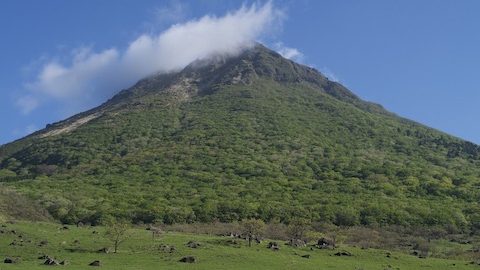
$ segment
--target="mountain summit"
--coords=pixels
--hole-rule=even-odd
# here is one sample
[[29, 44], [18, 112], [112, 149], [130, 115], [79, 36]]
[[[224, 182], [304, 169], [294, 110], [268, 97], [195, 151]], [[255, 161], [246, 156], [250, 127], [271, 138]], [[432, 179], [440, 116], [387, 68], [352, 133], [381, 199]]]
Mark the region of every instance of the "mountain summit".
[[153, 75], [120, 92], [101, 106], [48, 126], [44, 129], [0, 148], [0, 180], [42, 203], [54, 217], [69, 223], [80, 221], [98, 223], [103, 217], [111, 215], [127, 217], [136, 222], [185, 222], [232, 221], [249, 217], [285, 221], [298, 217], [341, 225], [440, 225], [456, 229], [475, 228], [480, 225], [479, 206], [480, 167], [478, 146], [392, 114], [379, 105], [363, 101], [341, 84], [329, 80], [315, 69], [295, 63], [258, 44], [236, 56], [228, 57], [219, 55], [196, 61], [179, 72]]

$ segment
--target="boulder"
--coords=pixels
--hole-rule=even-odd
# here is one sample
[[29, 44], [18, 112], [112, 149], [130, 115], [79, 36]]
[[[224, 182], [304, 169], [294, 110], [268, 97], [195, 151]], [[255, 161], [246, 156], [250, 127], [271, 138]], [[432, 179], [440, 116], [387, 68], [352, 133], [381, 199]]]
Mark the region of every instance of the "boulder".
[[170, 246], [162, 244], [162, 245], [159, 246], [159, 249], [164, 252], [169, 253], [174, 253], [176, 250], [175, 246]]
[[333, 240], [326, 238], [322, 237], [317, 241], [317, 245], [316, 246], [321, 249], [327, 249], [331, 248], [331, 249], [335, 248], [335, 242]]
[[97, 249], [97, 253], [103, 253], [108, 254], [110, 252], [109, 248], [105, 247], [103, 248], [102, 248], [98, 250]]
[[184, 256], [186, 257], [182, 257], [179, 261], [185, 263], [193, 263], [197, 262], [196, 258], [193, 256]]
[[48, 245], [48, 241], [47, 240], [44, 240], [40, 241], [41, 242], [37, 245], [40, 247]]
[[59, 265], [59, 262], [52, 258], [50, 258], [48, 257], [44, 262], [43, 264], [45, 265], [54, 266]]
[[334, 254], [336, 256], [351, 256], [353, 255], [349, 252], [344, 250], [342, 251], [340, 251]]
[[101, 262], [98, 260], [96, 260], [92, 262], [88, 265], [91, 266], [97, 266], [95, 267], [101, 266]]
[[11, 258], [8, 257], [4, 259], [4, 263], [6, 264], [10, 264], [17, 263], [15, 262], [17, 261], [12, 258]]
[[280, 248], [279, 244], [276, 242], [269, 242], [267, 246], [267, 248], [272, 249], [270, 250], [278, 251]]
[[305, 247], [306, 247], [306, 245], [305, 241], [298, 239], [290, 239], [287, 243], [287, 245], [289, 245], [296, 248]]
[[197, 242], [193, 241], [189, 241], [186, 245], [187, 245], [187, 247], [193, 248], [197, 248], [201, 246], [201, 244]]

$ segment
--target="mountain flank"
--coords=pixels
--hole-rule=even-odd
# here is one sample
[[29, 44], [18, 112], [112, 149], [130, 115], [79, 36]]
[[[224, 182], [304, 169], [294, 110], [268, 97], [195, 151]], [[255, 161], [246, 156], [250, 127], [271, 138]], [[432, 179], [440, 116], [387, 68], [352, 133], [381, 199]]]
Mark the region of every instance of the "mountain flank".
[[479, 146], [392, 114], [379, 105], [364, 101], [339, 83], [331, 81], [315, 69], [295, 63], [258, 44], [235, 57], [215, 56], [206, 60], [196, 61], [180, 71], [168, 74], [155, 74], [120, 92], [101, 106], [51, 125], [31, 135], [0, 147], [0, 182], [43, 205], [53, 217], [67, 223], [83, 222], [100, 223], [107, 216], [125, 217], [134, 222], [158, 222], [169, 223], [222, 221], [229, 222], [251, 217], [287, 223], [295, 217], [344, 226], [365, 225], [439, 226], [454, 231], [474, 231], [480, 229], [479, 200], [480, 175]]

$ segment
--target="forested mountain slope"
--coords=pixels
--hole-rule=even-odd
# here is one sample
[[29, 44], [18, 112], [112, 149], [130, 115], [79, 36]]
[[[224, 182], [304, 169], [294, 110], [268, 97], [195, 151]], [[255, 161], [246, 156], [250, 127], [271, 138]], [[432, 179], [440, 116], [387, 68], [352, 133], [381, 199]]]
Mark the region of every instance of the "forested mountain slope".
[[480, 167], [478, 146], [394, 115], [378, 105], [363, 101], [343, 86], [328, 79], [314, 69], [294, 63], [259, 44], [238, 56], [229, 58], [217, 56], [209, 60], [196, 61], [180, 72], [152, 76], [121, 92], [103, 105], [61, 122], [50, 125], [43, 130], [0, 148], [0, 181], [41, 202], [53, 216], [65, 222], [89, 221], [97, 224], [106, 215], [125, 216], [135, 221], [154, 222], [231, 221], [251, 217], [287, 222], [294, 217], [304, 217], [315, 221], [332, 222], [338, 225], [381, 225], [386, 224], [444, 226], [454, 230], [478, 229], [480, 225], [479, 205]]

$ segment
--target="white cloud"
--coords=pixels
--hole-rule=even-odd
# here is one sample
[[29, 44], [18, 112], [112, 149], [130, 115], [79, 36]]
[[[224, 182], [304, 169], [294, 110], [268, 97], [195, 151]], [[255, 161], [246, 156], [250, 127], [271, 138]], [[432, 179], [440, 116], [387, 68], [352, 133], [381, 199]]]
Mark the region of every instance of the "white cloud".
[[299, 62], [303, 62], [304, 58], [304, 55], [298, 49], [285, 46], [282, 42], [278, 42], [273, 45], [273, 46], [276, 51], [284, 57], [288, 59], [293, 60]]
[[28, 114], [39, 106], [39, 102], [36, 98], [31, 95], [27, 95], [22, 97], [21, 97], [16, 101], [16, 105], [20, 110], [23, 114]]
[[159, 24], [178, 22], [184, 20], [186, 17], [187, 10], [187, 6], [183, 3], [179, 1], [171, 1], [168, 5], [161, 7], [155, 9], [154, 11], [155, 21]]
[[336, 82], [340, 82], [340, 80], [338, 76], [331, 70], [328, 67], [324, 67], [320, 69], [320, 72], [330, 80]]
[[195, 60], [205, 58], [215, 54], [233, 55], [248, 47], [253, 45], [255, 40], [272, 28], [282, 17], [281, 12], [274, 8], [270, 1], [261, 6], [253, 4], [249, 7], [243, 6], [236, 11], [230, 12], [221, 17], [207, 15], [201, 18], [174, 25], [158, 35], [144, 34], [133, 41], [123, 50], [112, 48], [95, 53], [91, 48], [80, 48], [74, 51], [69, 63], [65, 64], [58, 61], [51, 61], [43, 65], [35, 81], [27, 83], [27, 88], [30, 92], [27, 96], [21, 97], [17, 102], [23, 112], [27, 113], [35, 109], [39, 104], [39, 100], [46, 100], [53, 99], [68, 107], [78, 111], [111, 95], [119, 90], [130, 86], [139, 79], [158, 72], [164, 73], [179, 70]]

